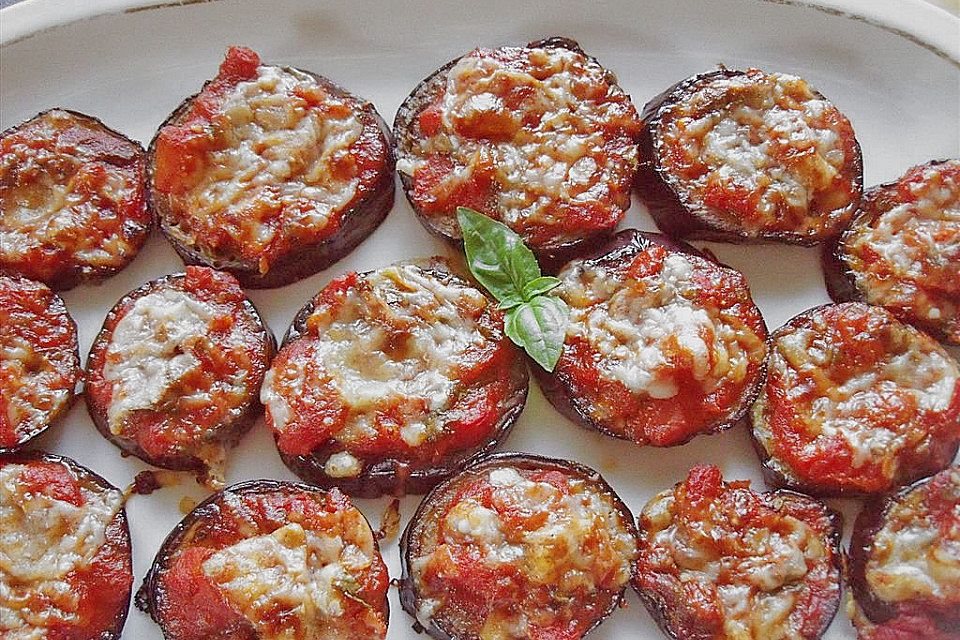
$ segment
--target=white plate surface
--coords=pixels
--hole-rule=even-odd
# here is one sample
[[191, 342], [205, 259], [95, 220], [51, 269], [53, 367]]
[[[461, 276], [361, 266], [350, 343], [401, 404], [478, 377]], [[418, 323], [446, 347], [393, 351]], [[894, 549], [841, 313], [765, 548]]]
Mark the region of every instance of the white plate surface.
[[[30, 0], [0, 13], [0, 128], [6, 128], [56, 104], [89, 113], [146, 144], [165, 115], [215, 73], [227, 45], [244, 44], [257, 50], [264, 60], [317, 71], [373, 102], [388, 122], [413, 86], [442, 63], [476, 46], [520, 43], [556, 33], [573, 37], [617, 75], [638, 106], [674, 82], [722, 63], [732, 67], [755, 66], [799, 74], [818, 88], [851, 118], [863, 149], [866, 184], [893, 179], [913, 164], [960, 153], [960, 20], [914, 0], [824, 0], [827, 10], [782, 0], [672, 0], [522, 3], [511, 0], [453, 3], [424, 0], [313, 2], [306, 0], [195, 0], [130, 10], [137, 0]], [[574, 459], [599, 469], [636, 513], [654, 493], [678, 481], [697, 461], [720, 464], [728, 478], [747, 478], [762, 488], [757, 460], [743, 430], [735, 430], [670, 449], [639, 448], [581, 430], [554, 411], [533, 385], [525, 411], [504, 448]], [[396, 205], [385, 223], [352, 254], [327, 271], [282, 289], [249, 292], [275, 333], [281, 336], [297, 309], [329, 280], [345, 271], [375, 268], [400, 259], [444, 253], [447, 247], [425, 234], [399, 190]], [[815, 250], [780, 246], [745, 247], [709, 244], [721, 260], [745, 272], [771, 329], [807, 308], [827, 301]], [[99, 287], [81, 287], [63, 295], [80, 329], [81, 352], [85, 354], [106, 313], [119, 297], [147, 280], [183, 269], [171, 248], [156, 232], [131, 267]], [[147, 466], [132, 458], [121, 458], [115, 448], [96, 433], [81, 400], [60, 427], [40, 440], [39, 447], [73, 457], [122, 487]], [[177, 505], [184, 495], [201, 498], [204, 492], [186, 477], [180, 485], [129, 501], [136, 581], [138, 586], [165, 534], [183, 517]], [[280, 462], [262, 420], [231, 454], [228, 481], [261, 478], [296, 479]], [[631, 640], [662, 637], [632, 591], [625, 610], [618, 611], [590, 637], [598, 640]], [[160, 640], [160, 631], [144, 614], [132, 609], [123, 637], [128, 640]], [[389, 640], [418, 638], [392, 590]], [[622, 226], [656, 229], [643, 207], [635, 203]], [[854, 638], [853, 630], [842, 610], [826, 636], [830, 639]], [[376, 526], [386, 499], [358, 501]], [[396, 542], [383, 547], [392, 577], [400, 574]], [[834, 501], [850, 521], [860, 505], [854, 501]], [[404, 524], [419, 500], [410, 496], [402, 501]]]

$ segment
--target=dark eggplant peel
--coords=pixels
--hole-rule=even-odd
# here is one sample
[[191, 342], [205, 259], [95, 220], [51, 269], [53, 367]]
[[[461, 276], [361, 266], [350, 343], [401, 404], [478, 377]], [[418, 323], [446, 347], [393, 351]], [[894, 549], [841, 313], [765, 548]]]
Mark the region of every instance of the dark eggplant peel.
[[188, 267], [185, 273], [153, 280], [122, 298], [110, 311], [88, 357], [85, 394], [88, 410], [99, 431], [119, 448], [157, 466], [178, 470], [194, 470], [210, 488], [222, 487], [226, 453], [262, 413], [259, 390], [275, 349], [274, 337], [233, 276], [205, 267]]
[[579, 639], [599, 625], [619, 607], [637, 557], [636, 531], [630, 511], [597, 472], [576, 463], [524, 454], [503, 453], [487, 456], [436, 487], [424, 500], [406, 528], [401, 541], [401, 605], [431, 636], [440, 640], [475, 640], [490, 638], [521, 640]]
[[130, 539], [122, 492], [99, 476], [67, 458], [38, 452], [0, 455], [0, 632], [0, 636], [9, 640], [58, 639], [81, 640], [119, 640], [127, 615], [133, 581]]
[[742, 274], [721, 264], [690, 246], [658, 234], [624, 230], [595, 254], [569, 263], [557, 274], [562, 284], [554, 291], [571, 309], [563, 351], [553, 373], [533, 368], [546, 396], [560, 412], [585, 427], [644, 445], [667, 446], [682, 444], [698, 434], [713, 433], [731, 426], [748, 410], [761, 384], [766, 353], [766, 327]]
[[324, 487], [336, 486], [353, 495], [372, 497], [383, 494], [424, 493], [469, 457], [492, 450], [504, 439], [523, 408], [529, 380], [523, 356], [503, 332], [503, 314], [492, 300], [450, 270], [447, 262], [437, 259], [421, 264], [403, 263], [364, 273], [350, 273], [330, 283], [298, 313], [266, 377], [261, 396], [282, 459], [299, 477]]
[[933, 338], [900, 321], [883, 308], [859, 303], [820, 306], [800, 314], [771, 335], [766, 383], [749, 415], [754, 443], [762, 461], [765, 479], [771, 484], [823, 496], [852, 496], [882, 493], [940, 470], [951, 463], [960, 443], [960, 364]]
[[960, 159], [932, 162], [914, 167], [898, 180], [874, 187], [865, 194], [858, 214], [836, 243], [826, 247], [823, 257], [825, 280], [831, 298], [838, 302], [856, 300], [885, 307], [900, 319], [916, 326], [947, 343], [960, 345]]
[[630, 206], [630, 189], [638, 164], [636, 140], [640, 122], [635, 108], [612, 74], [568, 38], [551, 38], [520, 46], [476, 49], [448, 63], [420, 83], [401, 106], [394, 121], [397, 167], [406, 195], [422, 224], [434, 234], [459, 247], [463, 240], [456, 216], [457, 206], [469, 207], [506, 224], [534, 251], [544, 271], [551, 272], [573, 257], [608, 237]]
[[929, 478], [922, 480], [891, 495], [867, 503], [855, 523], [849, 555], [849, 578], [853, 597], [848, 603], [848, 610], [861, 640], [891, 640], [915, 638], [926, 640], [955, 640], [960, 637], [960, 534], [960, 467], [953, 466]]
[[645, 605], [665, 634], [677, 640], [735, 639], [740, 640], [816, 640], [823, 635], [839, 608], [842, 580], [841, 517], [816, 499], [784, 490], [762, 493], [752, 491], [746, 481], [724, 482], [717, 466], [697, 465], [677, 486], [657, 494], [644, 508], [639, 517], [640, 545], [634, 585]]
[[643, 109], [640, 141], [641, 163], [637, 180], [638, 192], [660, 229], [671, 236], [733, 242], [780, 242], [812, 246], [837, 235], [853, 216], [862, 195], [862, 161], [860, 148], [848, 118], [801, 78], [781, 73], [767, 73], [757, 69], [738, 71], [723, 68], [683, 80], [649, 102]]
[[43, 112], [31, 119], [0, 134], [0, 273], [17, 274], [43, 282], [55, 290], [69, 289], [83, 282], [95, 282], [117, 273], [133, 260], [148, 236], [152, 223], [145, 190], [146, 158], [141, 146], [90, 116], [58, 108]]
[[44, 432], [67, 412], [72, 404], [81, 374], [78, 351], [77, 328], [62, 299], [43, 284], [21, 277], [0, 275], [0, 453], [21, 448]]
[[327, 491], [295, 483], [261, 480], [237, 484], [209, 497], [182, 520], [164, 541], [136, 597], [137, 607], [150, 615], [162, 629], [165, 640], [260, 640], [270, 638], [289, 640], [385, 640], [389, 616], [387, 597], [389, 579], [373, 531], [361, 512], [338, 490]]
[[293, 68], [262, 64], [257, 54], [245, 48], [231, 46], [217, 76], [175, 110], [158, 131], [149, 148], [149, 192], [161, 229], [186, 264], [202, 264], [233, 273], [245, 287], [277, 287], [316, 273], [342, 258], [374, 231], [389, 212], [394, 198], [394, 167], [389, 130], [373, 106], [318, 75]]

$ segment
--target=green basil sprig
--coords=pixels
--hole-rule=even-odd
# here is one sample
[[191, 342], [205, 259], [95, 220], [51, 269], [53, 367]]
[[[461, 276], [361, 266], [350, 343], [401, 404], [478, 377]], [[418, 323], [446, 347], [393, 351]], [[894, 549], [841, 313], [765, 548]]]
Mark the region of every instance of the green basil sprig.
[[457, 216], [463, 235], [468, 267], [473, 275], [500, 303], [499, 307], [507, 311], [505, 319], [505, 332], [514, 343], [521, 347], [545, 370], [553, 371], [562, 351], [569, 312], [567, 305], [560, 298], [546, 294], [562, 283], [557, 278], [543, 275], [534, 255], [518, 235], [505, 225], [469, 208], [458, 207]]

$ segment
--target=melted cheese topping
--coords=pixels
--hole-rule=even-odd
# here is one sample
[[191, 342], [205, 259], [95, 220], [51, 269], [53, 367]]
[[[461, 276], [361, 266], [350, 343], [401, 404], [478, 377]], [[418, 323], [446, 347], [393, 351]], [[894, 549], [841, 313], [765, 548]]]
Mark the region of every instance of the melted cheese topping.
[[851, 182], [855, 152], [852, 146], [853, 134], [848, 121], [831, 103], [816, 95], [804, 80], [787, 74], [761, 72], [753, 69], [742, 75], [712, 78], [701, 83], [680, 102], [661, 114], [660, 139], [666, 150], [661, 152], [660, 161], [682, 185], [687, 202], [722, 218], [724, 222], [751, 237], [770, 230], [791, 231], [810, 236], [833, 231], [851, 214], [860, 186]]
[[0, 263], [32, 277], [51, 282], [75, 269], [86, 274], [123, 267], [137, 252], [149, 225], [149, 216], [143, 204], [142, 180], [144, 164], [140, 148], [93, 122], [61, 110], [52, 110], [23, 125], [0, 142]]
[[[636, 541], [610, 498], [582, 479], [568, 478], [566, 492], [549, 482], [530, 479], [527, 473], [508, 466], [486, 471], [482, 481], [493, 487], [489, 503], [478, 496], [465, 498], [453, 503], [440, 524], [436, 541], [428, 540], [420, 546], [430, 553], [412, 558], [411, 567], [420, 600], [420, 617], [425, 621], [442, 608], [458, 609], [458, 604], [444, 587], [445, 574], [460, 571], [456, 566], [445, 566], [467, 556], [481, 564], [483, 572], [493, 575], [510, 566], [514, 590], [494, 602], [487, 618], [466, 621], [475, 627], [469, 636], [487, 639], [529, 638], [534, 628], [550, 627], [554, 623], [570, 624], [582, 631], [594, 620], [577, 617], [603, 591], [614, 595], [629, 581], [632, 561], [636, 554]], [[543, 589], [549, 591], [550, 606], [524, 606], [525, 598]]]
[[[26, 465], [9, 464], [0, 468], [0, 632], [7, 640], [39, 640], [46, 637], [46, 627], [57, 622], [69, 623], [78, 619], [79, 593], [69, 579], [72, 572], [83, 570], [89, 565], [105, 541], [106, 529], [122, 507], [122, 494], [116, 490], [92, 489], [81, 485], [81, 494], [85, 501], [81, 506], [29, 491], [17, 481]], [[38, 603], [43, 604], [42, 608], [34, 608]]]
[[729, 312], [709, 309], [698, 302], [695, 296], [702, 286], [693, 279], [701, 264], [676, 252], [664, 257], [662, 269], [655, 275], [638, 281], [617, 270], [595, 264], [578, 263], [559, 274], [563, 284], [556, 292], [568, 303], [571, 311], [566, 340], [583, 339], [603, 358], [596, 366], [602, 378], [621, 383], [632, 393], [656, 399], [676, 397], [682, 381], [675, 378], [682, 363], [687, 363], [703, 393], [709, 393], [726, 381], [739, 383], [744, 379], [754, 350], [762, 339], [743, 331], [742, 322]]
[[[886, 478], [896, 478], [902, 472], [900, 458], [905, 455], [922, 452], [931, 446], [932, 430], [948, 425], [944, 437], [955, 437], [958, 410], [954, 399], [960, 387], [960, 365], [937, 343], [912, 327], [898, 322], [881, 309], [864, 305], [850, 305], [838, 316], [814, 312], [802, 326], [789, 326], [778, 334], [768, 363], [770, 379], [786, 390], [786, 400], [798, 413], [804, 436], [811, 441], [805, 447], [815, 447], [825, 439], [841, 439], [852, 452], [851, 463], [854, 469], [878, 463]], [[834, 323], [858, 320], [871, 323], [860, 332], [882, 343], [863, 356], [857, 356], [858, 342], [838, 336]], [[754, 409], [761, 413], [754, 420], [758, 436], [770, 452], [775, 446], [763, 415], [770, 407], [769, 397]]]
[[79, 365], [76, 355], [76, 330], [70, 321], [63, 302], [42, 284], [14, 278], [0, 277], [0, 413], [0, 424], [9, 428], [0, 427], [0, 448], [18, 445], [42, 430], [69, 407], [79, 375]]
[[[877, 597], [889, 603], [899, 603], [911, 600], [923, 600], [960, 605], [960, 468], [953, 467], [936, 477], [937, 489], [932, 489], [933, 482], [924, 483], [896, 501], [886, 512], [882, 526], [873, 539], [865, 571], [868, 586]], [[939, 510], [930, 504], [933, 491], [942, 494], [935, 497], [937, 501], [948, 506]]]
[[181, 379], [201, 363], [192, 352], [194, 344], [205, 339], [209, 325], [215, 314], [210, 307], [183, 291], [165, 289], [138, 298], [116, 325], [112, 333], [103, 370], [104, 379], [113, 383], [111, 397], [107, 412], [110, 430], [117, 435], [124, 432], [124, 420], [132, 411], [155, 408], [162, 403], [178, 388]]
[[[661, 492], [646, 505], [639, 518], [642, 535], [639, 583], [666, 600], [667, 613], [675, 620], [701, 620], [711, 628], [698, 629], [714, 638], [734, 640], [802, 640], [800, 625], [812, 624], [811, 616], [823, 617], [824, 611], [806, 609], [832, 593], [839, 597], [839, 571], [832, 567], [832, 551], [823, 532], [791, 513], [777, 497], [767, 500], [744, 486], [725, 486], [718, 495], [691, 497], [678, 488]], [[821, 590], [816, 599], [810, 600], [810, 590]]]
[[351, 628], [352, 620], [340, 620], [346, 609], [346, 603], [360, 588], [358, 580], [370, 567], [374, 553], [373, 540], [369, 527], [347, 541], [339, 535], [307, 531], [299, 524], [291, 523], [269, 534], [249, 538], [216, 552], [202, 564], [202, 570], [240, 614], [251, 621], [263, 640], [295, 640], [322, 637], [339, 637], [334, 630]]
[[476, 202], [458, 201], [454, 193], [465, 184], [494, 183], [493, 202], [483, 208], [526, 237], [532, 235], [534, 226], [547, 230], [540, 235], [555, 244], [575, 238], [584, 231], [563, 224], [571, 209], [594, 206], [606, 211], [604, 226], [613, 227], [629, 204], [630, 181], [638, 163], [638, 152], [631, 135], [638, 126], [637, 114], [624, 93], [599, 64], [583, 55], [563, 48], [516, 49], [479, 50], [463, 57], [449, 70], [432, 107], [439, 121], [436, 132], [426, 133], [421, 119], [421, 137], [398, 151], [397, 169], [423, 184], [430, 172], [430, 163], [440, 156], [452, 162], [452, 170], [431, 188], [433, 195], [420, 198], [422, 206], [437, 206], [443, 229], [460, 237], [454, 213], [456, 205], [479, 206]]
[[931, 165], [913, 170], [897, 184], [896, 195], [883, 188], [866, 205], [878, 212], [864, 224], [855, 224], [843, 238], [842, 257], [853, 274], [857, 287], [865, 293], [868, 302], [890, 308], [926, 324], [942, 327], [944, 332], [960, 341], [960, 161], [953, 160], [941, 165]]
[[[284, 361], [269, 370], [260, 397], [269, 411], [272, 427], [281, 433], [295, 414], [289, 400], [299, 395], [309, 368], [318, 367], [331, 379], [331, 391], [348, 413], [343, 426], [333, 437], [344, 446], [364, 438], [377, 437], [380, 415], [388, 410], [401, 423], [400, 436], [405, 444], [413, 448], [440, 434], [449, 417], [444, 415], [452, 407], [463, 385], [459, 375], [472, 353], [480, 353], [504, 337], [481, 326], [480, 320], [489, 310], [489, 301], [479, 290], [412, 264], [401, 264], [365, 274], [339, 304], [318, 306], [308, 321], [310, 346], [307, 356]], [[358, 476], [363, 466], [352, 455], [337, 454], [326, 463], [332, 477]]]
[[215, 143], [202, 159], [201, 169], [189, 177], [191, 185], [184, 193], [169, 194], [175, 213], [173, 232], [191, 243], [227, 259], [259, 260], [261, 271], [267, 271], [271, 257], [264, 254], [296, 239], [313, 243], [337, 229], [343, 209], [355, 198], [362, 179], [355, 168], [346, 168], [352, 146], [360, 140], [365, 128], [352, 101], [325, 93], [314, 78], [302, 73], [274, 66], [259, 66], [256, 80], [239, 82], [222, 100], [219, 113], [210, 124]]

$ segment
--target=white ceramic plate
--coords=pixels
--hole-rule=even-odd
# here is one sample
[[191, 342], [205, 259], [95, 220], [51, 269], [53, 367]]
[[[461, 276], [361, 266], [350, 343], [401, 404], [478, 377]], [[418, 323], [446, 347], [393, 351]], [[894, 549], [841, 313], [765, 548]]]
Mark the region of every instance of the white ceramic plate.
[[[829, 97], [852, 120], [863, 149], [866, 184], [892, 179], [912, 165], [939, 157], [960, 155], [960, 20], [916, 0], [831, 0], [816, 8], [787, 0], [636, 1], [520, 3], [512, 0], [444, 4], [433, 0], [356, 0], [343, 2], [206, 0], [152, 3], [134, 0], [30, 0], [0, 13], [0, 129], [57, 104], [98, 116], [111, 126], [146, 143], [169, 111], [215, 73], [227, 45], [244, 44], [257, 50], [265, 60], [317, 71], [373, 102], [387, 121], [414, 85], [446, 61], [478, 45], [520, 43], [551, 34], [569, 35], [614, 72], [639, 107], [673, 82], [721, 63], [734, 67], [754, 66], [802, 75]], [[655, 492], [676, 483], [695, 462], [717, 462], [729, 478], [748, 478], [762, 488], [757, 460], [743, 431], [735, 430], [670, 449], [639, 448], [578, 429], [550, 407], [534, 385], [524, 413], [504, 448], [574, 459], [599, 469], [636, 513]], [[330, 279], [346, 271], [370, 269], [401, 259], [447, 252], [445, 246], [425, 234], [398, 188], [397, 204], [385, 223], [351, 255], [327, 271], [282, 289], [249, 292], [275, 333], [282, 335], [296, 310]], [[769, 326], [775, 328], [802, 310], [827, 301], [815, 250], [780, 246], [744, 247], [710, 244], [721, 260], [745, 272]], [[157, 233], [130, 267], [101, 286], [77, 288], [64, 296], [80, 330], [81, 351], [85, 354], [106, 313], [120, 296], [151, 278], [183, 269], [180, 260]], [[39, 441], [39, 447], [73, 457], [122, 487], [147, 465], [124, 457], [95, 431], [81, 400], [62, 425]], [[187, 478], [178, 486], [129, 502], [137, 587], [166, 533], [182, 518], [178, 503], [183, 496], [202, 497], [202, 490]], [[295, 479], [278, 458], [271, 439], [260, 422], [231, 455], [228, 481], [260, 478]], [[590, 637], [600, 640], [631, 640], [662, 637], [632, 591], [626, 609], [617, 612]], [[160, 630], [143, 614], [132, 609], [123, 637], [129, 640], [160, 640]], [[389, 640], [417, 638], [392, 589]], [[826, 636], [832, 639], [855, 637], [842, 610]], [[623, 225], [656, 229], [641, 206], [634, 205]], [[399, 575], [398, 547], [394, 540], [383, 547], [392, 577]], [[386, 499], [359, 503], [374, 525], [379, 521]], [[401, 503], [405, 522], [419, 500], [411, 496]], [[858, 503], [836, 502], [850, 521]]]

